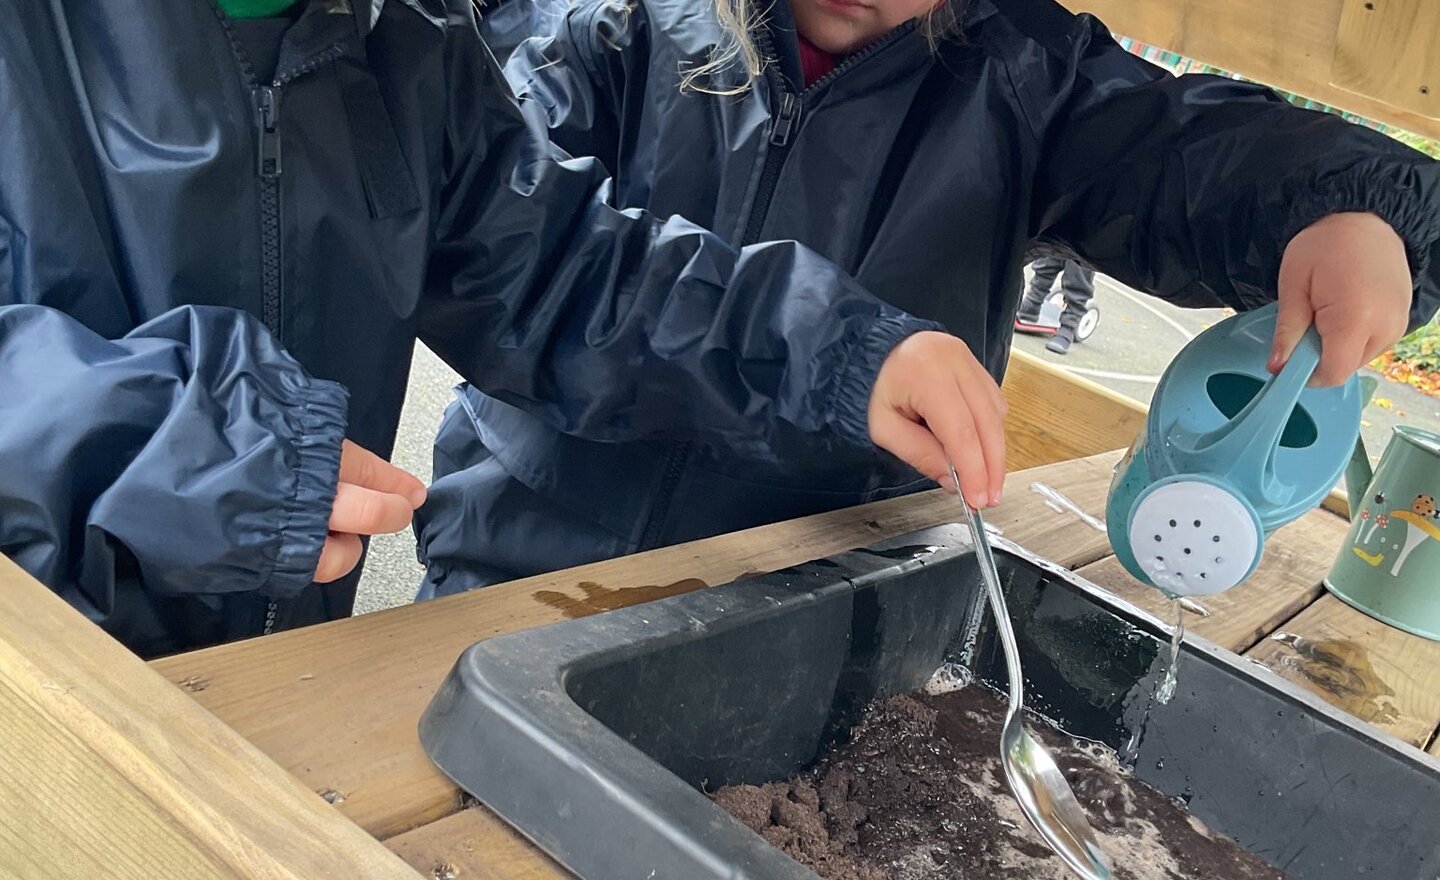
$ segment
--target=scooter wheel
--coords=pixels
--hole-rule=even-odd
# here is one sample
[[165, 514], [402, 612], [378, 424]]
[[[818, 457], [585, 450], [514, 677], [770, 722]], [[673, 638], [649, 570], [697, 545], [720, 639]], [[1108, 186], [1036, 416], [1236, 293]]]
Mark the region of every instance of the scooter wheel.
[[1100, 311], [1098, 306], [1090, 306], [1082, 317], [1077, 327], [1076, 334], [1077, 340], [1083, 341], [1089, 338], [1094, 332], [1098, 325], [1100, 317]]

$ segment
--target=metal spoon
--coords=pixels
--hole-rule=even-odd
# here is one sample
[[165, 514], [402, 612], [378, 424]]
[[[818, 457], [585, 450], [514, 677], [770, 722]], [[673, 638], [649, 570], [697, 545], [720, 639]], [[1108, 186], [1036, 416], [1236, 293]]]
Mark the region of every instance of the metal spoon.
[[1108, 859], [1098, 846], [1092, 829], [1074, 794], [1050, 754], [1025, 729], [1022, 721], [1023, 699], [1023, 679], [1017, 645], [983, 520], [979, 512], [965, 501], [954, 466], [950, 464], [950, 474], [965, 512], [1005, 656], [1009, 680], [1009, 706], [1001, 738], [1001, 762], [1010, 788], [1026, 817], [1045, 841], [1075, 874], [1087, 880], [1112, 880], [1113, 875]]

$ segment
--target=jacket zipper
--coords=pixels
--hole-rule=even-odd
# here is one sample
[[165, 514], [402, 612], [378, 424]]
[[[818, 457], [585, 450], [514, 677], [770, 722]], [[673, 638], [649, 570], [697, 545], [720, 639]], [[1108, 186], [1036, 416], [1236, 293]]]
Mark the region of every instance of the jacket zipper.
[[[282, 89], [287, 84], [342, 53], [341, 47], [333, 47], [316, 56], [300, 68], [274, 80], [270, 85], [255, 85], [251, 91], [257, 150], [257, 174], [260, 184], [261, 269], [262, 285], [262, 322], [277, 340], [282, 340], [283, 275], [280, 178], [282, 173], [281, 103]], [[270, 597], [266, 603], [262, 635], [272, 634], [278, 621], [280, 602]]]
[[[252, 96], [257, 147], [257, 173], [260, 189], [261, 266], [262, 288], [262, 321], [277, 340], [281, 338], [282, 263], [280, 225], [280, 177], [283, 169], [281, 146], [280, 111], [281, 90], [277, 84], [253, 88]], [[267, 599], [262, 635], [270, 635], [275, 629], [279, 608], [277, 599]]]
[[257, 174], [260, 180], [260, 201], [262, 249], [262, 319], [273, 335], [280, 339], [281, 316], [282, 273], [280, 223], [280, 177], [283, 169], [282, 162], [280, 124], [280, 88], [273, 86], [260, 86], [253, 90], [258, 161]]
[[[743, 248], [758, 241], [790, 146], [802, 118], [805, 98], [811, 97], [849, 70], [916, 27], [913, 20], [893, 29], [862, 50], [850, 56], [821, 78], [798, 94], [791, 90], [773, 63], [766, 66], [766, 75], [778, 99], [773, 126], [768, 139], [769, 145], [751, 209], [740, 243]], [[647, 550], [657, 545], [670, 503], [694, 445], [694, 440], [680, 441], [668, 456], [656, 506], [652, 509], [638, 549]], [[774, 45], [768, 30], [761, 29], [757, 38], [765, 58], [774, 58]]]
[[[744, 247], [758, 240], [788, 147], [800, 121], [802, 110], [801, 98], [784, 87], [782, 79], [770, 64], [767, 68], [767, 74], [779, 98], [759, 184], [740, 243]], [[658, 497], [642, 537], [640, 550], [646, 550], [658, 545], [661, 531], [668, 514], [672, 498], [694, 445], [694, 440], [683, 440], [668, 454]], [[762, 30], [759, 36], [765, 57], [773, 57], [773, 49], [768, 32]]]
[[[775, 120], [769, 139], [770, 145], [752, 206], [750, 217], [741, 242], [742, 246], [758, 242], [792, 140], [800, 124], [806, 100], [815, 96], [840, 76], [880, 51], [917, 26], [912, 20], [894, 28], [861, 50], [849, 56], [824, 76], [798, 93], [791, 90], [784, 77], [772, 63], [766, 66], [766, 76], [778, 97]], [[769, 31], [762, 29], [757, 38], [765, 57], [775, 57], [774, 46]]]

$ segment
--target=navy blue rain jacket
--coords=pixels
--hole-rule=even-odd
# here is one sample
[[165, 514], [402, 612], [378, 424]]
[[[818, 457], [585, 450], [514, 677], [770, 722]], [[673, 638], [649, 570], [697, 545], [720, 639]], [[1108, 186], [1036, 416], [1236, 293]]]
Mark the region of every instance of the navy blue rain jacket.
[[567, 0], [485, 0], [478, 4], [480, 15], [480, 32], [485, 43], [497, 60], [503, 65], [522, 42], [536, 34], [553, 34], [570, 4]]
[[901, 337], [927, 325], [878, 302], [809, 251], [790, 243], [739, 251], [679, 219], [663, 222], [606, 207], [607, 175], [595, 161], [557, 161], [542, 131], [526, 123], [479, 36], [469, 0], [398, 0], [357, 3], [311, 0], [283, 37], [274, 78], [260, 78], [228, 22], [208, 0], [39, 0], [0, 4], [0, 538], [0, 549], [138, 652], [159, 654], [348, 613], [350, 604], [309, 583], [326, 533], [342, 435], [385, 456], [391, 449], [417, 335], [487, 394], [529, 408], [543, 425], [605, 441], [633, 440], [681, 423], [762, 455], [786, 432], [822, 435], [839, 447], [869, 447], [864, 409], [878, 364]]
[[[1026, 254], [1038, 250], [1074, 257], [1126, 283], [1183, 306], [1249, 308], [1272, 300], [1283, 248], [1297, 231], [1332, 211], [1372, 211], [1389, 221], [1406, 242], [1416, 284], [1412, 321], [1434, 314], [1440, 282], [1434, 257], [1440, 226], [1440, 170], [1436, 163], [1375, 131], [1289, 105], [1265, 88], [1210, 76], [1173, 77], [1121, 48], [1096, 19], [1072, 15], [1051, 0], [974, 0], [963, 15], [963, 30], [934, 50], [913, 21], [846, 59], [829, 75], [804, 89], [787, 4], [768, 5], [770, 26], [755, 33], [762, 53], [778, 59], [752, 89], [736, 97], [681, 92], [677, 72], [705, 61], [722, 36], [709, 0], [581, 0], [551, 38], [521, 43], [505, 69], [527, 109], [550, 125], [557, 144], [574, 154], [597, 156], [614, 172], [619, 203], [687, 217], [739, 243], [793, 237], [840, 264], [877, 295], [913, 314], [939, 321], [965, 341], [998, 380], [1003, 374]], [[886, 497], [926, 486], [902, 463], [793, 445], [760, 464], [704, 437], [599, 445], [561, 434], [534, 417], [470, 387], [448, 414], [435, 450], [437, 480], [420, 518], [421, 555], [429, 564], [427, 587], [440, 592]]]

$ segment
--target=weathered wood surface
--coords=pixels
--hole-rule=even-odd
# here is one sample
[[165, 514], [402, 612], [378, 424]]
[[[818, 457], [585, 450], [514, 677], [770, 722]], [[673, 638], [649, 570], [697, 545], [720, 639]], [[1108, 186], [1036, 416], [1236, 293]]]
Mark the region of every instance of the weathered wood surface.
[[1422, 749], [1429, 745], [1440, 722], [1440, 643], [1414, 636], [1372, 619], [1327, 593], [1246, 653], [1288, 679], [1308, 688], [1333, 705]]
[[4, 557], [0, 556], [0, 849], [0, 876], [11, 878], [111, 878], [115, 880], [154, 880], [158, 878], [394, 878], [417, 877], [402, 861], [226, 726]]

